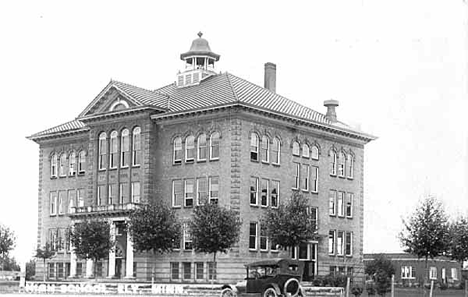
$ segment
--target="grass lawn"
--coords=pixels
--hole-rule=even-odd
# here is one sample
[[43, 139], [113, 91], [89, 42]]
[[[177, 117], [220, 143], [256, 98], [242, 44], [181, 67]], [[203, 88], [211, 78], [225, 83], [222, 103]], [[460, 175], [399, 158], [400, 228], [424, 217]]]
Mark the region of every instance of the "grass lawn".
[[[429, 297], [429, 290], [426, 290], [426, 294], [424, 296], [424, 293], [422, 289], [408, 288], [395, 288], [395, 297]], [[440, 297], [451, 296], [464, 297], [464, 291], [462, 290], [455, 290], [451, 289], [445, 290], [435, 289], [433, 293], [433, 297]], [[367, 292], [365, 292], [360, 296], [363, 297], [368, 297]], [[390, 296], [390, 293], [387, 293], [386, 297]], [[378, 295], [374, 296], [378, 297]]]

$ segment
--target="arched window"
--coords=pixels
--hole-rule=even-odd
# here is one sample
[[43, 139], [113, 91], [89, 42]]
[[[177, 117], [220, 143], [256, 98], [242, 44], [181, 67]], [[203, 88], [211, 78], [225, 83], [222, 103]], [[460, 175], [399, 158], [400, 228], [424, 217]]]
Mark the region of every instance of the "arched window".
[[212, 160], [219, 159], [220, 153], [220, 136], [219, 132], [215, 132], [211, 135], [210, 140], [210, 160]]
[[66, 153], [62, 153], [60, 157], [59, 164], [59, 176], [66, 176], [67, 158], [67, 157]]
[[309, 145], [305, 143], [304, 143], [302, 147], [302, 156], [305, 158], [309, 158], [310, 156], [310, 152]]
[[299, 143], [296, 141], [293, 142], [292, 150], [292, 154], [295, 156], [300, 156], [300, 150]]
[[197, 153], [197, 159], [198, 161], [202, 161], [206, 160], [207, 154], [207, 147], [206, 134], [200, 134], [197, 140], [197, 148], [198, 146]]
[[110, 151], [109, 168], [116, 168], [118, 163], [118, 141], [117, 137], [118, 135], [117, 131], [112, 131], [110, 135]]
[[264, 162], [269, 162], [270, 157], [269, 152], [269, 141], [268, 137], [264, 135], [263, 137], [262, 135], [261, 150], [261, 154], [263, 163]]
[[74, 151], [70, 154], [69, 159], [69, 176], [74, 176], [76, 173], [76, 154]]
[[179, 137], [178, 137], [174, 139], [173, 148], [173, 163], [176, 164], [181, 164], [182, 162], [182, 139]]
[[337, 168], [337, 156], [334, 150], [331, 150], [330, 153], [330, 174], [336, 176]]
[[58, 163], [58, 159], [57, 154], [54, 153], [51, 157], [51, 177], [57, 177], [58, 173], [57, 169]]
[[141, 153], [141, 128], [139, 127], [134, 127], [132, 135], [133, 135], [132, 144], [132, 166], [136, 166], [140, 165]]
[[185, 161], [188, 162], [193, 162], [195, 157], [195, 151], [194, 136], [191, 135], [187, 137], [185, 141]]
[[318, 145], [313, 145], [311, 150], [312, 152], [311, 157], [313, 158], [311, 159], [318, 160], [319, 158], [319, 150], [317, 146]]
[[259, 139], [256, 133], [251, 133], [250, 150], [250, 157], [252, 161], [257, 161], [260, 159], [258, 158], [259, 152]]
[[130, 151], [130, 144], [129, 131], [128, 129], [124, 129], [121, 133], [121, 155], [120, 159], [121, 167], [128, 167], [129, 165]]
[[99, 135], [98, 152], [99, 159], [98, 162], [98, 166], [99, 170], [105, 169], [106, 168], [107, 144], [107, 136], [105, 132], [103, 132]]
[[276, 136], [273, 140], [271, 151], [271, 156], [273, 165], [274, 164], [280, 164], [280, 141]]
[[345, 175], [345, 166], [346, 158], [344, 153], [342, 152], [340, 152], [339, 155], [338, 173], [338, 174], [340, 177], [344, 177]]
[[353, 178], [354, 176], [354, 156], [352, 154], [348, 154], [347, 157], [347, 162], [346, 166], [347, 172], [347, 177], [349, 178]]
[[85, 151], [80, 151], [80, 152], [78, 156], [78, 174], [82, 174], [85, 173], [86, 161], [86, 155]]

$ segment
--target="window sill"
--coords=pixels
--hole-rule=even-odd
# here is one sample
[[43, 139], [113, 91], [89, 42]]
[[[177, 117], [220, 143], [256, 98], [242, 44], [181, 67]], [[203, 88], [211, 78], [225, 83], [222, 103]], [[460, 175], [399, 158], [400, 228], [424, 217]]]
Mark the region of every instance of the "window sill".
[[346, 216], [347, 219], [353, 219], [353, 217], [351, 216]]
[[279, 250], [270, 250], [271, 253], [279, 253]]
[[257, 252], [259, 251], [255, 248], [256, 249], [252, 248], [249, 248], [249, 252]]
[[50, 179], [57, 179], [57, 176], [51, 176]]
[[210, 158], [210, 162], [213, 161], [219, 161], [220, 158], [219, 157], [217, 158]]
[[319, 159], [317, 158], [310, 158], [314, 161], [319, 161]]
[[59, 178], [66, 178], [68, 176], [66, 175], [60, 175]]
[[260, 252], [263, 253], [268, 253], [268, 250], [266, 249], [260, 249]]
[[117, 170], [117, 167], [111, 167], [110, 166], [109, 171], [113, 171]]
[[178, 166], [182, 165], [182, 164], [181, 160], [180, 162], [173, 162], [173, 164], [171, 165]]
[[272, 163], [270, 164], [276, 167], [280, 167], [280, 163]]
[[80, 176], [84, 176], [85, 174], [84, 170], [83, 172], [80, 172], [76, 175]]
[[262, 160], [261, 163], [266, 165], [270, 165], [270, 162], [268, 161]]
[[69, 174], [68, 177], [71, 178], [76, 176], [76, 174]]
[[177, 205], [179, 206], [174, 206], [173, 204], [172, 208], [179, 209], [183, 208], [181, 207], [183, 206]]
[[350, 180], [354, 180], [354, 177], [349, 177], [348, 175], [347, 179]]
[[205, 163], [208, 161], [205, 159], [199, 159], [198, 158], [197, 163]]
[[260, 163], [260, 161], [258, 160], [250, 159], [250, 161], [256, 163]]
[[195, 159], [188, 159], [190, 160], [185, 160], [185, 164], [191, 164], [195, 163], [194, 160]]
[[317, 191], [311, 191], [312, 194], [319, 194], [319, 192]]
[[251, 207], [255, 207], [257, 208], [260, 206], [257, 204], [250, 204]]
[[142, 165], [138, 164], [132, 164], [132, 167], [134, 168], [138, 168]]
[[105, 172], [106, 170], [106, 168], [99, 168], [98, 171], [101, 172]]
[[338, 177], [342, 179], [345, 179], [347, 177], [339, 175]]
[[311, 192], [307, 189], [301, 189], [303, 193], [304, 192], [306, 193]]

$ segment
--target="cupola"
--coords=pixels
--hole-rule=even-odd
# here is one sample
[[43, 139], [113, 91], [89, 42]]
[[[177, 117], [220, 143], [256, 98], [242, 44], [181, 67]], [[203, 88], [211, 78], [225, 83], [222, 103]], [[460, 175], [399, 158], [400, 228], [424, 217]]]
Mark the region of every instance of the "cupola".
[[208, 41], [201, 36], [203, 35], [200, 31], [198, 34], [199, 37], [193, 41], [189, 51], [180, 55], [181, 60], [185, 61], [185, 69], [177, 74], [177, 87], [184, 87], [199, 84], [203, 79], [216, 74], [214, 65], [216, 61], [219, 61], [220, 56], [211, 51]]

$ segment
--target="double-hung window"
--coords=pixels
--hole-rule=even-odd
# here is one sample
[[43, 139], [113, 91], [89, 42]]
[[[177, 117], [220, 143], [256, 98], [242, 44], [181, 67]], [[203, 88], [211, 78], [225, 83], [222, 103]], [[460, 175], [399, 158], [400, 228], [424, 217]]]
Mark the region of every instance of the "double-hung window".
[[189, 224], [188, 223], [184, 223], [183, 228], [183, 246], [184, 250], [192, 250], [192, 240], [189, 228]]
[[431, 266], [429, 272], [429, 278], [432, 279], [437, 279], [437, 267]]
[[261, 154], [262, 162], [268, 163], [270, 158], [269, 151], [269, 141], [268, 137], [264, 135], [263, 137], [262, 135], [261, 150]]
[[272, 180], [270, 183], [270, 189], [271, 193], [270, 200], [270, 206], [274, 208], [277, 208], [279, 204], [279, 190], [280, 182], [275, 180]]
[[311, 222], [314, 230], [318, 230], [318, 207], [311, 207], [308, 209]]
[[141, 190], [140, 186], [140, 182], [132, 182], [131, 187], [131, 201], [134, 203], [140, 203]]
[[132, 166], [138, 166], [140, 165], [141, 153], [141, 128], [136, 126], [133, 130], [132, 137]]
[[78, 189], [77, 192], [77, 206], [79, 207], [83, 207], [84, 205], [84, 189]]
[[70, 153], [69, 158], [69, 170], [68, 175], [71, 176], [75, 176], [76, 172], [76, 154], [74, 151]]
[[210, 177], [209, 180], [209, 202], [212, 203], [218, 203], [219, 195], [219, 177], [215, 176], [216, 177]]
[[301, 182], [303, 191], [309, 191], [309, 180], [310, 172], [309, 165], [305, 164], [301, 164], [301, 177], [302, 181]]
[[187, 207], [191, 207], [193, 206], [194, 196], [194, 183], [195, 183], [194, 179], [186, 179], [185, 182], [185, 193], [184, 206]]
[[76, 190], [68, 190], [68, 213], [72, 213], [74, 208], [76, 204]]
[[353, 216], [353, 206], [354, 194], [352, 193], [347, 193], [346, 200], [346, 217], [348, 218], [352, 218]]
[[259, 139], [257, 134], [255, 133], [251, 133], [250, 146], [250, 159], [253, 161], [258, 161], [259, 159]]
[[308, 144], [304, 143], [302, 147], [302, 157], [306, 158], [310, 158], [310, 149]]
[[269, 241], [268, 243], [267, 230], [266, 228], [263, 223], [263, 225], [260, 225], [260, 250], [263, 251], [267, 251], [268, 249]]
[[300, 156], [300, 147], [298, 142], [294, 141], [292, 145], [292, 152], [293, 156]]
[[210, 140], [210, 160], [215, 160], [219, 159], [220, 153], [220, 136], [219, 132], [215, 132], [211, 135]]
[[329, 231], [328, 244], [328, 251], [329, 255], [334, 255], [335, 253], [335, 238], [336, 232], [335, 230], [331, 230]]
[[344, 254], [344, 232], [342, 231], [338, 231], [337, 234], [337, 255], [339, 256], [343, 256]]
[[124, 168], [129, 166], [130, 148], [130, 143], [129, 130], [125, 128], [122, 132], [121, 137], [121, 156], [120, 160], [121, 166], [122, 167]]
[[315, 193], [318, 193], [318, 186], [319, 176], [318, 171], [319, 173], [319, 168], [316, 166], [311, 166], [311, 191]]
[[273, 164], [279, 165], [280, 163], [280, 141], [276, 136], [273, 140], [272, 146], [271, 149], [271, 160]]
[[292, 188], [295, 189], [299, 189], [300, 183], [300, 171], [301, 165], [298, 163], [294, 163], [294, 172]]
[[335, 216], [336, 214], [336, 198], [337, 192], [334, 190], [330, 190], [329, 193], [329, 215], [331, 216]]
[[97, 194], [96, 205], [103, 205], [103, 200], [105, 196], [105, 186], [103, 185], [98, 185], [97, 190]]
[[250, 222], [249, 229], [249, 249], [254, 250], [258, 249], [257, 248], [257, 244], [258, 228], [258, 223], [256, 222]]
[[175, 207], [179, 207], [182, 205], [183, 193], [183, 187], [182, 180], [173, 180], [173, 193], [172, 206]]
[[128, 183], [120, 183], [119, 190], [119, 204], [122, 204], [128, 202], [128, 194], [129, 190]]
[[330, 175], [336, 176], [337, 172], [337, 156], [335, 152], [336, 151], [332, 151], [334, 150], [330, 151]]
[[108, 203], [109, 205], [116, 204], [117, 200], [117, 185], [115, 184], [109, 184], [108, 189]]
[[66, 153], [62, 153], [59, 160], [59, 176], [63, 177], [66, 176], [67, 172], [66, 174], [67, 161], [67, 157]]
[[317, 146], [318, 145], [313, 145], [311, 151], [311, 153], [312, 151], [311, 156], [313, 160], [318, 160], [319, 158], [319, 150]]
[[352, 256], [353, 254], [353, 250], [352, 252], [353, 246], [353, 233], [351, 232], [345, 232], [345, 255], [348, 256]]
[[58, 209], [58, 214], [61, 215], [65, 213], [65, 207], [67, 192], [65, 191], [59, 191]]
[[86, 157], [86, 152], [84, 151], [80, 151], [78, 157], [78, 174], [83, 174], [85, 173]]
[[173, 163], [176, 164], [181, 164], [182, 162], [182, 153], [183, 155], [182, 146], [182, 139], [179, 137], [178, 137], [174, 139], [173, 150]]
[[267, 179], [261, 179], [261, 185], [260, 183], [261, 188], [261, 192], [260, 203], [261, 206], [266, 207], [268, 206], [268, 188], [269, 180]]
[[347, 157], [347, 163], [346, 167], [347, 171], [347, 177], [351, 179], [354, 177], [354, 158], [352, 154], [348, 154]]
[[117, 168], [118, 160], [118, 137], [117, 139], [118, 134], [117, 131], [113, 131], [110, 135], [110, 151], [109, 168]]
[[338, 216], [340, 217], [344, 217], [344, 195], [345, 193], [341, 191], [339, 191], [338, 194], [337, 202]]
[[194, 162], [195, 156], [195, 147], [194, 136], [191, 135], [187, 137], [185, 141], [185, 162]]
[[105, 132], [103, 132], [99, 135], [98, 148], [98, 157], [99, 155], [98, 164], [98, 169], [101, 170], [105, 169], [106, 168], [107, 152], [107, 137]]
[[415, 270], [413, 266], [401, 266], [401, 279], [414, 279], [415, 277]]
[[207, 157], [207, 145], [206, 134], [202, 134], [198, 137], [197, 144], [197, 160], [200, 161], [205, 161]]
[[203, 177], [204, 178], [198, 178], [197, 181], [197, 205], [202, 205], [207, 202], [208, 198], [208, 185], [207, 178]]
[[57, 177], [58, 173], [58, 159], [57, 154], [54, 153], [51, 158], [51, 177]]
[[345, 154], [342, 152], [340, 152], [339, 157], [338, 172], [338, 176], [341, 177], [345, 177], [346, 168], [345, 167], [346, 160], [345, 158]]
[[56, 215], [57, 213], [57, 192], [53, 191], [55, 192], [50, 192], [49, 196], [50, 202], [49, 200], [49, 205], [50, 215]]
[[258, 205], [258, 178], [256, 177], [251, 177], [250, 180], [250, 205]]

